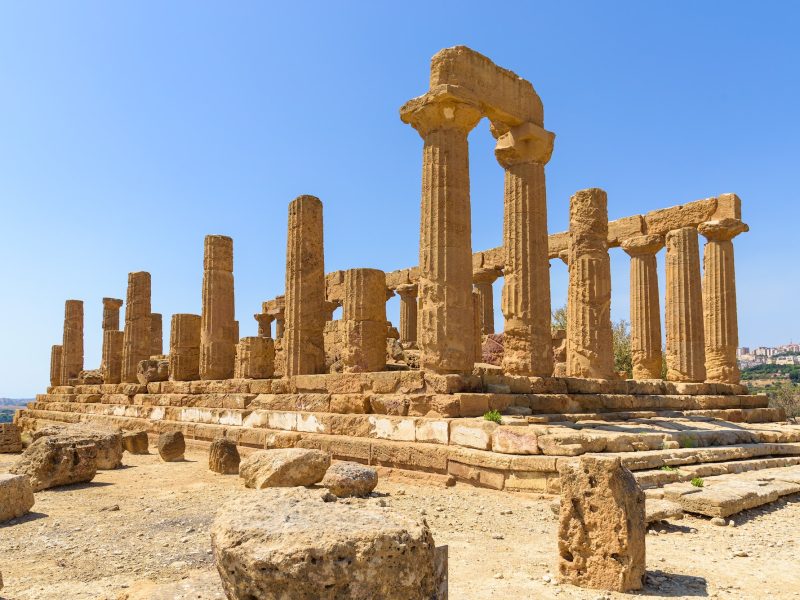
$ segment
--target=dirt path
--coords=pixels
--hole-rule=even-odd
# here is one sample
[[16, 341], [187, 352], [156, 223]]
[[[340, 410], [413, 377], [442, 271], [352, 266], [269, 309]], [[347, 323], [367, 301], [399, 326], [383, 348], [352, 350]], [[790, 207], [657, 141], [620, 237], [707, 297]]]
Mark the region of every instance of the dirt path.
[[[155, 597], [145, 592], [150, 583], [177, 583], [167, 597], [187, 597], [207, 599], [222, 598], [215, 574], [210, 547], [209, 529], [216, 509], [234, 496], [259, 493], [245, 488], [238, 477], [217, 475], [208, 471], [206, 452], [191, 449], [183, 463], [162, 463], [157, 455], [124, 457], [126, 468], [100, 472], [92, 483], [37, 493], [33, 513], [0, 527], [0, 566], [6, 586], [0, 593], [0, 599], [115, 599], [130, 593], [132, 598]], [[454, 599], [564, 598], [589, 599], [628, 597], [546, 582], [555, 575], [557, 521], [546, 499], [462, 486], [446, 488], [405, 480], [382, 480], [378, 488], [388, 509], [425, 516], [438, 544], [449, 544], [450, 597]], [[717, 527], [705, 519], [686, 518], [671, 525], [657, 526], [648, 536], [648, 586], [640, 595], [675, 598], [800, 598], [800, 498], [794, 496], [761, 510], [750, 510], [734, 518], [736, 527]], [[0, 472], [4, 472], [15, 457], [0, 454]]]

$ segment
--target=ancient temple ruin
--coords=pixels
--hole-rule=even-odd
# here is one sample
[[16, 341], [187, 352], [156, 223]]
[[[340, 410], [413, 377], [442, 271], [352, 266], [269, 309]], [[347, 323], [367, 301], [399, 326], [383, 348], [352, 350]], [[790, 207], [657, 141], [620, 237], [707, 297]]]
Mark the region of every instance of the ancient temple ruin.
[[[130, 273], [121, 331], [118, 299], [103, 299], [103, 356], [100, 370], [83, 370], [83, 301], [67, 300], [62, 342], [52, 348], [50, 387], [15, 418], [27, 430], [58, 422], [93, 422], [155, 433], [178, 430], [195, 443], [226, 437], [245, 447], [270, 448], [295, 446], [328, 450], [334, 458], [428, 472], [499, 489], [558, 491], [558, 458], [589, 453], [615, 453], [647, 485], [677, 482], [695, 469], [717, 473], [746, 468], [755, 457], [769, 457], [771, 467], [800, 463], [800, 429], [778, 423], [784, 414], [740, 385], [735, 353], [738, 343], [733, 238], [746, 231], [739, 198], [731, 192], [609, 222], [607, 192], [596, 188], [577, 191], [569, 201], [569, 231], [548, 233], [545, 168], [554, 149], [555, 134], [545, 129], [542, 103], [532, 84], [464, 46], [442, 50], [432, 58], [429, 90], [400, 108], [400, 118], [423, 138], [419, 264], [391, 272], [363, 267], [324, 273], [322, 200], [303, 195], [289, 203], [285, 289], [255, 313], [259, 336], [240, 339], [234, 311], [234, 244], [230, 237], [211, 235], [205, 238], [201, 315], [171, 315], [168, 354], [161, 354], [161, 316], [151, 310], [149, 273]], [[471, 243], [468, 134], [485, 116], [496, 140], [495, 157], [505, 172], [503, 246], [475, 252]], [[629, 254], [633, 380], [614, 371], [610, 320], [611, 280], [608, 255], [612, 250]], [[569, 268], [567, 332], [551, 330], [550, 263], [563, 259]], [[502, 351], [491, 364], [484, 362], [483, 345], [494, 330], [492, 283], [502, 278]], [[385, 302], [397, 293], [401, 306], [399, 328], [386, 321]], [[659, 283], [655, 255], [666, 252], [666, 281]], [[677, 460], [690, 467], [680, 474], [658, 469]], [[488, 411], [500, 411], [500, 423], [483, 417]]]

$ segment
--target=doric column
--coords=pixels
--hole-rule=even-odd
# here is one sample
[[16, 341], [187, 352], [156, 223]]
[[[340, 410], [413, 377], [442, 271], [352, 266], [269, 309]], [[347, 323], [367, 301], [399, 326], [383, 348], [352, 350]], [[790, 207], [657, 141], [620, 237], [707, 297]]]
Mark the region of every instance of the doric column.
[[473, 345], [474, 349], [474, 362], [478, 363], [483, 362], [482, 357], [482, 340], [483, 320], [483, 300], [479, 291], [473, 290], [472, 296], [473, 298], [473, 337], [474, 341]]
[[65, 304], [65, 312], [62, 347], [61, 381], [63, 385], [69, 385], [70, 380], [78, 377], [79, 373], [83, 370], [84, 354], [83, 331], [83, 302], [79, 300], [67, 300]]
[[415, 284], [402, 284], [395, 289], [400, 298], [400, 338], [401, 342], [417, 342], [417, 318], [418, 286]]
[[151, 342], [150, 355], [152, 356], [163, 355], [163, 332], [162, 315], [159, 313], [151, 313], [150, 318], [150, 328]]
[[138, 383], [137, 370], [140, 361], [149, 359], [151, 347], [150, 326], [151, 302], [151, 275], [147, 272], [129, 273], [125, 310], [125, 319], [122, 356], [121, 381], [127, 383]]
[[201, 316], [193, 314], [173, 314], [171, 321], [169, 357], [169, 379], [175, 381], [188, 381], [200, 379], [199, 364], [200, 366]]
[[275, 339], [282, 339], [284, 335], [285, 329], [285, 310], [282, 310], [276, 314], [275, 319], [276, 326]]
[[230, 237], [219, 235], [207, 235], [204, 241], [204, 269], [202, 293], [200, 358], [200, 377], [204, 380], [218, 380], [229, 379], [233, 377], [235, 357], [235, 349], [237, 341], [234, 312], [233, 241]]
[[610, 263], [607, 247], [608, 224], [606, 191], [596, 188], [578, 191], [570, 200], [569, 247], [569, 276], [567, 330], [567, 376], [574, 377], [610, 379], [615, 378], [610, 313], [611, 292]]
[[385, 305], [386, 291], [386, 280], [384, 272], [376, 269], [361, 268], [344, 271], [344, 296], [341, 327], [343, 346], [341, 355], [344, 372], [372, 372], [384, 370], [386, 364], [386, 350], [387, 326]]
[[701, 382], [705, 380], [703, 315], [698, 239], [697, 230], [692, 226], [670, 231], [666, 236], [666, 306], [665, 310], [667, 379], [672, 381]]
[[50, 375], [50, 385], [55, 387], [62, 385], [61, 377], [62, 367], [62, 345], [53, 345], [51, 348]]
[[243, 337], [236, 346], [236, 362], [234, 375], [235, 379], [264, 379], [273, 377], [274, 371], [274, 343], [272, 338], [260, 336], [258, 337]]
[[704, 250], [703, 294], [706, 380], [714, 382], [729, 383], [740, 383], [740, 374], [736, 358], [736, 350], [738, 346], [738, 324], [736, 298], [733, 239], [738, 234], [749, 230], [748, 226], [738, 219], [728, 218], [701, 223], [698, 230], [707, 240]]
[[112, 330], [119, 330], [120, 318], [119, 319], [120, 308], [123, 303], [123, 299], [109, 298], [102, 298], [103, 308], [102, 327], [103, 331]]
[[467, 373], [472, 371], [474, 354], [473, 343], [471, 215], [470, 204], [468, 134], [483, 116], [477, 104], [455, 96], [449, 91], [431, 92], [408, 102], [401, 108], [401, 119], [415, 128], [424, 140], [421, 208], [419, 276], [419, 293], [421, 301], [418, 341], [421, 350], [420, 365], [422, 369], [445, 373]]
[[662, 345], [656, 254], [664, 245], [664, 237], [655, 235], [641, 235], [622, 241], [622, 248], [631, 257], [630, 268], [630, 306], [632, 369], [634, 379], [661, 379]]
[[121, 383], [122, 357], [122, 353], [124, 341], [124, 331], [110, 329], [103, 332], [102, 353], [102, 357], [101, 368], [103, 376], [103, 383], [110, 384]]
[[525, 123], [499, 136], [495, 152], [498, 161], [505, 170], [503, 243], [505, 256], [504, 281], [501, 304], [505, 316], [503, 370], [512, 374], [539, 376], [551, 376], [553, 368], [552, 342], [550, 329], [551, 310], [546, 195], [544, 166], [549, 161], [553, 147], [554, 134], [533, 123]]
[[484, 336], [495, 333], [494, 324], [494, 309], [493, 290], [492, 285], [502, 273], [500, 270], [496, 269], [483, 268], [473, 273], [474, 291], [478, 293], [479, 297], [479, 304], [481, 315], [482, 329], [480, 333]]
[[320, 373], [324, 372], [325, 280], [324, 269], [323, 222], [323, 208], [321, 200], [308, 194], [297, 198], [289, 204], [286, 265], [285, 304], [286, 329], [285, 334], [285, 368], [287, 376]]
[[266, 338], [272, 338], [271, 329], [271, 324], [275, 317], [267, 313], [258, 313], [253, 315], [258, 324], [258, 336]]

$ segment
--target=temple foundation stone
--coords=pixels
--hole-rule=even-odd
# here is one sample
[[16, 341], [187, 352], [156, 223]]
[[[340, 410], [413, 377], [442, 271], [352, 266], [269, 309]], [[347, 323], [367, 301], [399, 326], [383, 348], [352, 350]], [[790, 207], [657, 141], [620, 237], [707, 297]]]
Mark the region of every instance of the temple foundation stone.
[[202, 297], [200, 355], [200, 379], [211, 380], [229, 379], [233, 377], [237, 336], [234, 312], [233, 244], [231, 237], [219, 235], [209, 235], [205, 237], [204, 252], [204, 268]]
[[149, 272], [135, 272], [129, 273], [127, 291], [122, 356], [121, 381], [125, 383], [138, 383], [137, 372], [139, 361], [149, 359], [151, 347], [150, 325], [151, 303], [151, 277]]

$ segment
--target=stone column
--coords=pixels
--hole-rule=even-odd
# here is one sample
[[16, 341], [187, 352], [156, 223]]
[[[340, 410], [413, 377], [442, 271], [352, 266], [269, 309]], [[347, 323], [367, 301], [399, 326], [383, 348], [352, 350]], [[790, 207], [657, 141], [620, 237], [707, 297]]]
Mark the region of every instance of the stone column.
[[573, 377], [611, 379], [615, 378], [610, 310], [611, 295], [610, 262], [607, 248], [608, 224], [606, 192], [596, 187], [576, 192], [570, 200], [569, 251], [568, 263], [569, 273], [567, 332], [567, 375]]
[[266, 338], [272, 338], [271, 329], [271, 324], [274, 319], [272, 315], [265, 313], [258, 313], [253, 315], [258, 324], [258, 336]]
[[65, 312], [62, 347], [62, 354], [61, 381], [63, 385], [70, 385], [70, 380], [78, 377], [79, 373], [83, 370], [84, 354], [83, 331], [83, 302], [79, 300], [67, 300], [65, 304]]
[[281, 311], [275, 316], [276, 330], [275, 335], [275, 339], [282, 339], [284, 335], [285, 329], [285, 311]]
[[324, 372], [325, 280], [324, 269], [323, 214], [322, 202], [314, 196], [304, 195], [293, 200], [289, 205], [286, 265], [285, 308], [286, 329], [285, 334], [285, 371], [287, 376], [320, 373]]
[[273, 377], [274, 371], [274, 342], [270, 337], [246, 337], [241, 339], [236, 348], [236, 362], [234, 375], [235, 379], [264, 379]]
[[544, 168], [552, 153], [554, 134], [532, 123], [525, 123], [499, 136], [495, 152], [497, 160], [505, 170], [503, 243], [505, 255], [504, 282], [501, 303], [505, 318], [503, 371], [513, 374], [535, 376], [551, 376], [553, 368], [552, 341], [550, 327], [551, 307], [545, 176]]
[[200, 379], [199, 366], [200, 362], [201, 325], [202, 319], [200, 315], [190, 314], [173, 314], [171, 321], [169, 357], [169, 379], [175, 381], [190, 381]]
[[148, 272], [129, 273], [128, 277], [122, 357], [121, 381], [127, 383], [138, 383], [137, 372], [139, 361], [149, 359], [151, 346], [150, 327], [151, 299], [151, 278]]
[[701, 382], [705, 380], [703, 315], [698, 238], [697, 231], [693, 226], [670, 231], [666, 236], [666, 306], [665, 311], [667, 379], [672, 381]]
[[473, 274], [474, 291], [478, 293], [479, 297], [479, 304], [481, 315], [482, 329], [480, 333], [483, 335], [495, 334], [494, 321], [494, 309], [493, 290], [492, 285], [503, 272], [496, 269], [491, 269], [483, 268]]
[[62, 367], [62, 345], [53, 345], [51, 348], [50, 375], [50, 385], [54, 387], [62, 385], [61, 377]]
[[401, 342], [411, 343], [417, 341], [417, 318], [418, 286], [415, 284], [402, 284], [395, 289], [400, 298], [400, 338]]
[[703, 293], [706, 379], [711, 382], [732, 383], [740, 383], [740, 374], [736, 358], [736, 352], [738, 345], [738, 324], [736, 298], [733, 239], [738, 234], [749, 230], [748, 226], [738, 219], [728, 218], [701, 223], [698, 230], [707, 240], [704, 250]]
[[102, 360], [101, 367], [103, 378], [103, 383], [108, 384], [115, 384], [121, 382], [122, 359], [122, 355], [124, 340], [124, 331], [110, 329], [103, 332]]
[[630, 305], [632, 369], [634, 379], [660, 379], [662, 364], [662, 343], [656, 253], [665, 246], [663, 236], [651, 235], [641, 235], [622, 241], [622, 248], [631, 257], [630, 268]]
[[230, 237], [219, 235], [209, 235], [205, 237], [204, 252], [204, 269], [202, 293], [200, 359], [200, 377], [204, 380], [221, 380], [233, 378], [235, 356], [236, 336], [234, 310], [233, 247], [233, 241]]
[[478, 105], [458, 98], [447, 92], [432, 92], [408, 102], [401, 110], [401, 119], [415, 128], [424, 140], [421, 209], [419, 276], [419, 293], [421, 301], [418, 341], [421, 352], [420, 368], [442, 373], [468, 373], [472, 370], [474, 354], [473, 343], [471, 215], [470, 204], [468, 134], [483, 116]]
[[376, 269], [349, 269], [344, 272], [344, 297], [341, 326], [343, 345], [341, 358], [344, 372], [372, 372], [384, 370], [386, 364], [386, 344], [387, 334], [385, 302], [386, 294], [386, 280], [384, 272]]
[[476, 290], [473, 290], [473, 337], [474, 341], [473, 345], [474, 349], [474, 362], [478, 363], [483, 362], [482, 357], [482, 340], [483, 320], [483, 299], [480, 292]]
[[150, 352], [151, 356], [163, 355], [163, 334], [162, 315], [159, 313], [151, 313], [150, 318], [150, 324], [151, 346]]
[[112, 330], [119, 330], [120, 319], [119, 318], [120, 309], [123, 303], [123, 299], [109, 298], [102, 298], [103, 308], [103, 312], [102, 327], [103, 331]]

